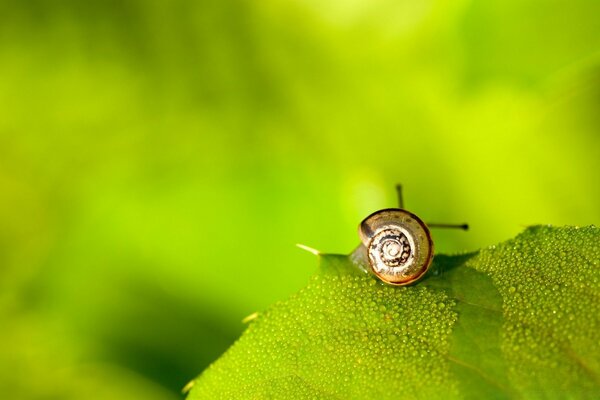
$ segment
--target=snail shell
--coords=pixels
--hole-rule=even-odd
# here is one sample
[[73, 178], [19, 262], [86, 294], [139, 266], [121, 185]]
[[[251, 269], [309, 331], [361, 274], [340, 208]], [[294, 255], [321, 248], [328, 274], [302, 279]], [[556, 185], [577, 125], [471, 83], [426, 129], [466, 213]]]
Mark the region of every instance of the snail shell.
[[367, 251], [369, 265], [373, 273], [386, 283], [394, 285], [406, 285], [416, 281], [424, 275], [431, 264], [433, 255], [433, 244], [429, 230], [425, 223], [415, 215], [403, 209], [384, 209], [370, 215], [362, 221], [359, 227], [359, 233], [361, 240]]

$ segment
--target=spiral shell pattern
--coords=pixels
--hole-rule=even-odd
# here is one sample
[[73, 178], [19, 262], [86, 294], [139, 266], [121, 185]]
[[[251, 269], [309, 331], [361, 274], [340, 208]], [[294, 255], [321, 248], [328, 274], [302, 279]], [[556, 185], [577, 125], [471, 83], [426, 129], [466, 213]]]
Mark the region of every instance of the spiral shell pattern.
[[372, 239], [370, 243], [369, 256], [372, 262], [379, 262], [384, 264], [388, 267], [398, 267], [406, 264], [412, 252], [412, 250], [406, 235], [398, 229], [391, 228], [379, 231]]
[[404, 285], [414, 282], [424, 275], [431, 263], [433, 252], [433, 244], [427, 226], [415, 215], [405, 210], [399, 209], [387, 209], [376, 212], [365, 219], [360, 226], [359, 233], [367, 251], [369, 266], [373, 273], [386, 283], [397, 285]]

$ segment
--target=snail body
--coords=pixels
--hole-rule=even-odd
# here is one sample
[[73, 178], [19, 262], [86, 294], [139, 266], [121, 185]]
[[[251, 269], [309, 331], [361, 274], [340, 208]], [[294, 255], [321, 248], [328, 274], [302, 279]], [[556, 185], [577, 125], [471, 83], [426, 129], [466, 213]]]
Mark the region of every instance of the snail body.
[[369, 265], [372, 272], [385, 283], [396, 285], [407, 285], [420, 279], [427, 271], [431, 264], [433, 256], [433, 243], [429, 229], [425, 223], [417, 216], [401, 208], [391, 208], [378, 211], [365, 218], [359, 226], [359, 235], [366, 250]]

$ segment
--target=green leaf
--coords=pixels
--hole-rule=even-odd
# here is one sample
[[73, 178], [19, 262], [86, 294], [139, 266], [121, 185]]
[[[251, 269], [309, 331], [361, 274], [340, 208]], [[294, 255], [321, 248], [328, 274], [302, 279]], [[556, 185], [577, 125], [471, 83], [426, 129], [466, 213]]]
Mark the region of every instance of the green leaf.
[[600, 348], [599, 231], [596, 227], [576, 228], [531, 227], [514, 239], [475, 253], [453, 256], [438, 255], [424, 280], [409, 287], [387, 287], [363, 272], [357, 256], [321, 255], [321, 268], [306, 287], [287, 300], [274, 305], [252, 322], [239, 340], [197, 379], [188, 399], [375, 399], [430, 398], [592, 398], [600, 394]]

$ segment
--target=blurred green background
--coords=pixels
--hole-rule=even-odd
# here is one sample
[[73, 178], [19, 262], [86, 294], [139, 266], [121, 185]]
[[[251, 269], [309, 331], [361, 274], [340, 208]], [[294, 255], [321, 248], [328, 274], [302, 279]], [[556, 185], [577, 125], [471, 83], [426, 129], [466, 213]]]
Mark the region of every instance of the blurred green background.
[[240, 319], [300, 289], [316, 268], [316, 258], [294, 247], [299, 242], [326, 252], [347, 253], [358, 243], [357, 224], [371, 211], [395, 205], [394, 183], [404, 183], [406, 207], [431, 222], [470, 222], [471, 232], [434, 232], [438, 252], [473, 250], [511, 238], [529, 224], [597, 224], [600, 220], [600, 3], [596, 0], [544, 1], [265, 0], [171, 1], [113, 0], [3, 0], [0, 4], [0, 395], [7, 399], [178, 399], [180, 389], [230, 345], [244, 328]]

